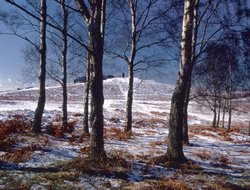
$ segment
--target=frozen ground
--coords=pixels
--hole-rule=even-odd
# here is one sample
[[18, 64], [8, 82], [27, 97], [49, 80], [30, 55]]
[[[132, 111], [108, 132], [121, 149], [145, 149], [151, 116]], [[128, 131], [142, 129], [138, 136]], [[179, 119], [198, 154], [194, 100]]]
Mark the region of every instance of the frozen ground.
[[[135, 90], [133, 112], [133, 134], [128, 136], [122, 132], [125, 119], [125, 105], [127, 85], [126, 79], [117, 78], [104, 81], [104, 89], [105, 101], [104, 105], [105, 127], [105, 148], [109, 157], [115, 156], [124, 158], [129, 164], [128, 168], [123, 177], [116, 175], [107, 175], [83, 173], [75, 169], [65, 170], [62, 166], [77, 158], [85, 157], [89, 144], [88, 138], [82, 138], [82, 121], [84, 84], [70, 84], [68, 92], [69, 96], [69, 117], [74, 126], [75, 130], [60, 136], [47, 134], [45, 127], [50, 123], [57, 125], [60, 120], [61, 108], [61, 100], [60, 87], [47, 87], [47, 101], [43, 121], [43, 135], [37, 137], [26, 132], [10, 134], [16, 141], [13, 147], [6, 150], [0, 149], [0, 189], [14, 189], [20, 186], [24, 189], [152, 189], [195, 189], [250, 189], [250, 137], [248, 131], [248, 124], [250, 116], [249, 106], [247, 105], [243, 112], [235, 112], [233, 116], [233, 130], [229, 133], [224, 129], [213, 129], [209, 127], [213, 116], [209, 111], [192, 101], [189, 108], [190, 138], [191, 146], [184, 146], [184, 153], [190, 161], [188, 165], [176, 167], [152, 162], [153, 158], [163, 155], [167, 151], [168, 117], [173, 86], [149, 81], [135, 80]], [[21, 118], [28, 123], [33, 118], [38, 92], [36, 88], [0, 93], [0, 121], [4, 122], [16, 118]]]

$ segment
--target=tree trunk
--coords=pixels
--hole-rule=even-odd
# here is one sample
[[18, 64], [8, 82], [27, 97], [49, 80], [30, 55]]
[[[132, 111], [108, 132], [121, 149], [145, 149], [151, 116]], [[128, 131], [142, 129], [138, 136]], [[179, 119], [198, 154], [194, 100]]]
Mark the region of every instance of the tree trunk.
[[133, 97], [133, 93], [134, 71], [133, 72], [134, 66], [134, 62], [136, 54], [136, 38], [137, 34], [136, 29], [136, 11], [135, 2], [133, 1], [128, 1], [130, 9], [131, 19], [131, 35], [132, 39], [131, 42], [131, 46], [130, 57], [128, 61], [128, 76], [129, 80], [127, 97], [126, 114], [126, 121], [125, 130], [126, 132], [130, 132], [132, 129], [132, 111]]
[[182, 78], [178, 79], [173, 96], [172, 97], [171, 104], [170, 117], [169, 122], [169, 126], [168, 143], [167, 156], [170, 161], [174, 161], [181, 162], [185, 160], [186, 160], [183, 151], [183, 113], [185, 94], [185, 89], [186, 91], [185, 85], [188, 85], [183, 81], [186, 79]]
[[64, 76], [63, 79], [63, 87], [62, 85], [63, 91], [63, 103], [62, 108], [63, 114], [62, 121], [64, 129], [66, 129], [67, 125], [68, 118], [67, 103], [68, 96], [67, 95], [67, 79], [64, 79], [68, 76]]
[[198, 10], [200, 1], [199, 0], [195, 0], [194, 10], [193, 17], [193, 29], [192, 44], [191, 65], [189, 81], [187, 87], [185, 97], [183, 112], [183, 143], [187, 145], [189, 145], [188, 127], [188, 108], [190, 93], [191, 86], [192, 80], [192, 73], [193, 67], [196, 61], [196, 48], [198, 29]]
[[218, 129], [220, 120], [221, 104], [221, 98], [219, 98], [218, 110], [217, 121], [216, 126]]
[[[229, 132], [231, 128], [231, 124], [232, 110], [232, 82], [233, 84], [232, 77], [232, 64], [229, 58], [229, 85], [228, 100], [228, 130]], [[228, 54], [230, 53], [228, 52], [227, 52]], [[228, 57], [230, 57], [229, 54]]]
[[63, 31], [62, 29], [63, 41], [62, 58], [62, 69], [63, 77], [62, 81], [63, 93], [63, 104], [62, 106], [63, 116], [62, 120], [64, 128], [66, 128], [67, 123], [68, 119], [67, 100], [68, 102], [67, 87], [67, 60], [68, 42], [67, 36], [68, 20], [68, 12], [65, 6], [65, 1], [63, 0], [61, 0], [62, 5], [62, 9], [64, 18], [63, 23]]
[[85, 93], [84, 104], [84, 108], [83, 125], [83, 130], [85, 134], [89, 134], [89, 123], [88, 125], [89, 118], [88, 120], [89, 112], [89, 108], [88, 110], [89, 104], [89, 96], [90, 80], [90, 58], [88, 55], [87, 73], [86, 71], [87, 77], [87, 79], [85, 85]]
[[40, 30], [40, 45], [39, 49], [40, 55], [40, 69], [39, 84], [40, 82], [39, 91], [39, 97], [37, 107], [35, 111], [33, 124], [32, 125], [32, 132], [37, 134], [41, 133], [41, 128], [42, 116], [44, 111], [46, 96], [45, 88], [46, 72], [46, 0], [41, 0], [41, 11]]
[[94, 69], [93, 78], [91, 78], [90, 89], [91, 94], [93, 102], [93, 110], [91, 118], [92, 121], [90, 123], [92, 124], [91, 129], [92, 127], [91, 140], [91, 156], [92, 158], [96, 158], [103, 157], [105, 154], [104, 148], [103, 129], [103, 105], [104, 101], [103, 92], [103, 85], [102, 64], [102, 58], [103, 46], [101, 38], [97, 38], [99, 37], [98, 32], [91, 30], [90, 33], [90, 49], [93, 49], [93, 53], [91, 55], [90, 64], [92, 64]]
[[217, 114], [216, 107], [214, 107], [213, 114], [213, 120], [212, 127], [215, 128], [216, 128], [216, 122]]
[[224, 100], [223, 109], [222, 123], [222, 128], [225, 128], [225, 121], [226, 107], [226, 100]]
[[231, 99], [229, 99], [229, 103], [228, 116], [228, 126], [227, 130], [230, 131], [231, 127], [231, 123], [232, 111]]
[[102, 160], [106, 158], [106, 154], [104, 148], [103, 128], [104, 123], [103, 108], [104, 99], [103, 92], [103, 61], [104, 39], [105, 24], [106, 4], [106, 0], [90, 0], [88, 5], [90, 6], [89, 9], [86, 3], [81, 0], [76, 0], [77, 4], [84, 19], [88, 27], [88, 35], [89, 39], [88, 48], [89, 58], [91, 70], [90, 76], [90, 83], [91, 105], [93, 110], [90, 116], [90, 124], [92, 131], [90, 137], [91, 144], [90, 158], [96, 160]]
[[183, 143], [187, 145], [191, 144], [189, 143], [188, 128], [188, 110], [189, 98], [191, 83], [191, 81], [189, 81], [187, 90], [186, 91], [184, 103], [183, 112]]
[[133, 73], [133, 66], [134, 65], [130, 64], [128, 66], [129, 69], [128, 70], [129, 83], [128, 88], [127, 98], [126, 113], [126, 120], [125, 131], [128, 132], [132, 130], [132, 111], [133, 95], [133, 82], [134, 78]]
[[168, 145], [167, 154], [167, 158], [171, 161], [181, 162], [186, 161], [183, 151], [183, 111], [186, 92], [187, 88], [191, 75], [192, 59], [191, 61], [192, 53], [192, 33], [193, 27], [194, 5], [195, 0], [184, 0], [184, 11], [182, 31], [181, 54], [179, 68], [179, 75], [173, 95], [171, 101], [171, 106], [169, 124]]
[[91, 158], [103, 158], [107, 156], [104, 149], [103, 126], [104, 128], [103, 105], [104, 101], [103, 90], [103, 61], [104, 41], [105, 13], [106, 1], [104, 0], [100, 1], [92, 0], [93, 2], [91, 10], [93, 11], [92, 14], [91, 22], [89, 26], [89, 40], [90, 60], [90, 64], [93, 70], [92, 71], [90, 83], [90, 90], [92, 98], [93, 106], [93, 111], [91, 119], [92, 119], [91, 124], [92, 131], [91, 136]]

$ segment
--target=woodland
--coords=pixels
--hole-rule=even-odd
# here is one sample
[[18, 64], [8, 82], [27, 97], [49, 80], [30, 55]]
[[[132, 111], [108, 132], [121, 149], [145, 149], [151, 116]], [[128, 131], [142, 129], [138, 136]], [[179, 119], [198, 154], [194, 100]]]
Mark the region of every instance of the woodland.
[[[250, 6], [248, 0], [215, 0], [211, 1], [195, 0], [76, 0], [39, 0], [31, 1], [1, 0], [0, 22], [5, 28], [0, 34], [14, 36], [24, 40], [27, 44], [23, 52], [26, 64], [23, 70], [23, 82], [37, 81], [36, 86], [9, 91], [0, 91], [0, 189], [191, 189], [250, 189], [250, 103], [250, 30], [249, 26]], [[162, 82], [160, 76], [169, 75], [168, 69], [173, 74], [169, 77], [175, 82]], [[80, 78], [85, 80], [73, 84], [72, 80]], [[47, 85], [48, 81], [55, 81], [51, 87]]]

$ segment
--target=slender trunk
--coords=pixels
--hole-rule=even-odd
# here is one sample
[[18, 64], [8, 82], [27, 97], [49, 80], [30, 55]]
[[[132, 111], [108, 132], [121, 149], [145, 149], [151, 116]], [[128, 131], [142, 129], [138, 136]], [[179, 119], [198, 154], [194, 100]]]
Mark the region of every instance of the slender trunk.
[[[90, 117], [89, 115], [90, 118], [89, 119], [90, 127], [94, 126], [93, 125], [92, 121], [94, 120], [93, 115], [94, 117], [93, 111], [94, 113], [94, 107], [93, 100], [92, 96], [89, 96], [90, 102]], [[90, 65], [90, 77], [88, 83], [89, 83], [88, 86], [89, 84], [89, 88], [90, 90], [91, 79], [93, 76], [92, 77], [93, 72], [93, 68], [91, 64]]]
[[250, 136], [250, 120], [249, 122], [248, 125], [249, 123], [248, 129], [248, 133]]
[[222, 123], [222, 128], [225, 128], [225, 121], [226, 107], [226, 101], [225, 99], [223, 106], [223, 110]]
[[64, 17], [62, 34], [63, 36], [63, 41], [62, 58], [62, 63], [63, 77], [62, 81], [63, 93], [63, 104], [62, 106], [63, 116], [62, 120], [64, 128], [66, 127], [68, 119], [67, 100], [68, 102], [67, 87], [67, 60], [68, 42], [67, 36], [68, 18], [68, 12], [65, 6], [65, 4], [64, 0], [61, 0], [62, 5], [62, 9]]
[[89, 118], [88, 120], [89, 111], [88, 106], [89, 108], [89, 96], [90, 80], [90, 63], [89, 58], [88, 56], [87, 73], [86, 71], [87, 77], [87, 79], [85, 85], [85, 93], [84, 104], [84, 108], [83, 125], [83, 130], [85, 134], [89, 134], [89, 123], [88, 125]]
[[[231, 124], [232, 108], [232, 85], [233, 81], [232, 80], [232, 65], [230, 59], [229, 60], [229, 85], [228, 100], [229, 101], [228, 104], [229, 104], [228, 107], [228, 130], [229, 132], [231, 128]], [[228, 53], [228, 57], [230, 57], [229, 52], [226, 53]]]
[[[67, 92], [67, 85], [66, 79], [63, 79], [64, 82], [63, 83], [63, 87], [62, 85], [63, 91], [63, 103], [62, 108], [63, 114], [62, 121], [64, 128], [66, 128], [68, 119], [67, 103], [68, 102], [67, 99], [68, 99]], [[66, 77], [65, 75], [63, 78]], [[65, 81], [66, 83], [64, 83]]]
[[132, 130], [132, 110], [133, 94], [133, 82], [134, 78], [133, 73], [133, 65], [131, 64], [130, 63], [128, 67], [129, 69], [128, 71], [129, 83], [127, 97], [126, 114], [126, 120], [125, 131], [128, 132]]
[[187, 145], [191, 144], [189, 143], [188, 128], [188, 111], [189, 97], [190, 91], [191, 81], [189, 81], [187, 89], [185, 96], [185, 98], [183, 110], [183, 143]]
[[217, 114], [216, 107], [214, 107], [213, 112], [213, 120], [212, 127], [215, 128], [216, 128], [216, 122]]
[[227, 128], [229, 132], [231, 128], [231, 124], [232, 110], [232, 104], [231, 106], [232, 102], [231, 104], [231, 99], [229, 99], [229, 103], [228, 114], [228, 128]]
[[32, 125], [32, 132], [35, 133], [41, 133], [41, 128], [42, 116], [44, 111], [46, 96], [45, 88], [46, 72], [46, 0], [41, 0], [41, 12], [40, 31], [40, 45], [39, 49], [40, 55], [40, 73], [39, 80], [40, 84], [39, 89], [39, 97], [37, 107], [35, 111], [33, 124]]
[[184, 104], [183, 113], [183, 143], [187, 145], [189, 145], [188, 127], [188, 108], [190, 93], [191, 86], [192, 80], [192, 73], [193, 67], [196, 61], [196, 48], [198, 29], [198, 16], [199, 0], [195, 0], [194, 10], [193, 15], [193, 31], [192, 42], [191, 63], [191, 67], [189, 75], [189, 79], [186, 91]]
[[220, 120], [221, 104], [221, 98], [219, 98], [218, 111], [217, 119], [216, 126], [218, 129]]
[[134, 72], [133, 74], [135, 55], [136, 57], [136, 34], [137, 36], [136, 29], [136, 13], [135, 2], [133, 1], [129, 1], [130, 12], [131, 16], [131, 37], [132, 35], [131, 47], [130, 58], [128, 62], [128, 74], [129, 80], [127, 97], [126, 114], [126, 121], [125, 130], [126, 132], [130, 132], [132, 129], [132, 113], [133, 95], [133, 90]]
[[183, 151], [183, 110], [187, 87], [191, 76], [192, 58], [192, 37], [194, 9], [194, 0], [184, 0], [184, 11], [182, 31], [181, 54], [179, 66], [179, 75], [173, 95], [171, 101], [171, 106], [169, 124], [168, 145], [167, 154], [167, 158], [171, 161], [181, 162], [186, 161]]

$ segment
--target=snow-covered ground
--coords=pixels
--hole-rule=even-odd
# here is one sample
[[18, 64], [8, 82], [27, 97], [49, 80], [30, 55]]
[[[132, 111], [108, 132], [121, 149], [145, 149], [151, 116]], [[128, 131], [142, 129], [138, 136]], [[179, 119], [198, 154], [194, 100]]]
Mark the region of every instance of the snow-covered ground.
[[[135, 79], [135, 89], [133, 109], [133, 134], [127, 137], [123, 132], [123, 127], [125, 120], [125, 115], [127, 84], [127, 78], [115, 78], [104, 81], [104, 92], [105, 100], [104, 105], [105, 127], [104, 133], [105, 137], [105, 149], [108, 156], [117, 156], [122, 157], [131, 164], [125, 178], [113, 176], [81, 174], [70, 170], [59, 175], [57, 171], [51, 171], [47, 168], [53, 168], [62, 163], [81, 157], [87, 156], [85, 150], [89, 145], [88, 139], [81, 139], [82, 129], [82, 123], [84, 84], [70, 84], [68, 89], [69, 101], [68, 108], [70, 121], [75, 122], [75, 129], [72, 133], [68, 133], [61, 137], [52, 136], [46, 133], [40, 136], [21, 134], [12, 134], [17, 141], [12, 150], [0, 150], [0, 189], [6, 189], [17, 184], [26, 186], [32, 189], [50, 189], [52, 183], [54, 189], [143, 189], [149, 186], [157, 190], [155, 183], [160, 181], [163, 185], [169, 179], [184, 183], [190, 189], [213, 189], [234, 188], [250, 189], [250, 137], [248, 131], [248, 124], [250, 116], [250, 111], [239, 113], [235, 112], [233, 116], [233, 130], [228, 134], [225, 129], [213, 129], [209, 127], [213, 116], [206, 108], [202, 108], [194, 102], [189, 105], [190, 139], [192, 146], [184, 146], [185, 155], [192, 161], [186, 169], [181, 167], [175, 168], [164, 165], [151, 163], [153, 158], [165, 154], [167, 149], [168, 119], [171, 97], [173, 90], [173, 86], [150, 81]], [[28, 120], [32, 120], [37, 103], [38, 93], [37, 87], [9, 92], [0, 92], [0, 123], [20, 116]], [[61, 112], [61, 87], [47, 87], [47, 100], [43, 120], [44, 127], [50, 123], [58, 123]], [[31, 147], [30, 154], [27, 159], [22, 159], [18, 162], [14, 162], [10, 157], [15, 154], [15, 150], [21, 149], [27, 146]], [[56, 179], [44, 173], [52, 173]]]

